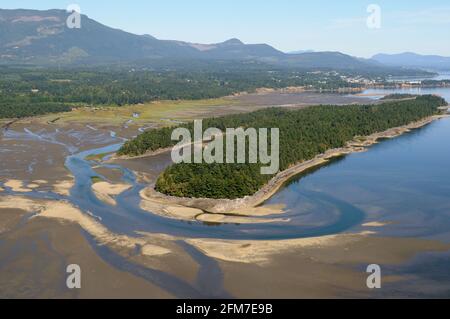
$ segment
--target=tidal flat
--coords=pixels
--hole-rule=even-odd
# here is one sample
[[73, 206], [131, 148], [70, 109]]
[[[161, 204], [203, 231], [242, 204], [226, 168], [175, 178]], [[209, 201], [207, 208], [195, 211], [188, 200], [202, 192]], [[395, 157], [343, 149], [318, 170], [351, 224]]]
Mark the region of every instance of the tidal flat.
[[[254, 210], [245, 209], [230, 216], [208, 216], [202, 211], [193, 211], [182, 220], [140, 208], [142, 203], [139, 194], [170, 162], [166, 154], [132, 160], [103, 161], [96, 158], [86, 159], [89, 155], [110, 154], [125, 140], [139, 134], [139, 129], [161, 125], [161, 121], [144, 121], [132, 124], [125, 118], [112, 124], [63, 120], [49, 124], [46, 117], [18, 121], [2, 132], [0, 174], [0, 296], [8, 298], [129, 298], [224, 297], [247, 298], [304, 298], [431, 296], [446, 297], [450, 281], [438, 280], [422, 269], [431, 260], [434, 266], [445, 264], [450, 247], [450, 225], [445, 222], [448, 200], [446, 173], [438, 168], [447, 160], [448, 153], [441, 147], [445, 141], [440, 138], [450, 129], [449, 119], [438, 120], [425, 127], [371, 147], [364, 153], [351, 155], [283, 185], [273, 197]], [[373, 263], [380, 264], [386, 272], [382, 291], [368, 291], [366, 266]], [[76, 263], [83, 269], [82, 289], [76, 292], [65, 289], [66, 265]], [[387, 181], [392, 195], [383, 198], [379, 190]], [[411, 198], [420, 198], [425, 205], [405, 205]], [[92, 179], [95, 175], [104, 181], [93, 190]], [[98, 199], [98, 193], [109, 196], [114, 202]], [[390, 160], [380, 169], [380, 156]], [[419, 175], [410, 173], [418, 170], [419, 160], [423, 160]], [[405, 153], [412, 145], [419, 147], [415, 152]], [[172, 210], [171, 214], [184, 215], [183, 210]], [[429, 155], [415, 156], [426, 148]], [[308, 103], [298, 98], [290, 104]], [[394, 158], [402, 162], [401, 170]], [[121, 185], [120, 190], [110, 185]]]

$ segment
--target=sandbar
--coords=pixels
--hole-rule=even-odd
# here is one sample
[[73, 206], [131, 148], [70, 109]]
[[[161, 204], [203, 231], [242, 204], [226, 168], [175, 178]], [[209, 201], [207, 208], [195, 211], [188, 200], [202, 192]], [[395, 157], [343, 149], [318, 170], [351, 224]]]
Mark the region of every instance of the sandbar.
[[99, 199], [110, 205], [114, 206], [117, 204], [115, 198], [114, 200], [114, 196], [116, 196], [131, 188], [131, 185], [125, 184], [114, 184], [104, 181], [103, 182], [99, 182], [95, 183], [92, 185], [92, 189], [97, 197]]

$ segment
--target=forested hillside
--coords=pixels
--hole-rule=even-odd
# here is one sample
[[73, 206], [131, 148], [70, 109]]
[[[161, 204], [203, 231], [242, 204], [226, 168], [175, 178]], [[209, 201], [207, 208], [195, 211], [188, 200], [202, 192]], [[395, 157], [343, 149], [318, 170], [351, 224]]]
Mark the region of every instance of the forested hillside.
[[81, 28], [68, 28], [66, 22], [69, 15], [65, 10], [28, 10], [24, 9], [12, 10], [0, 9], [0, 63], [37, 65], [45, 66], [69, 65], [74, 66], [124, 63], [134, 61], [148, 60], [151, 64], [159, 64], [171, 59], [185, 59], [184, 64], [188, 64], [194, 61], [214, 61], [225, 60], [235, 62], [239, 61], [262, 62], [269, 64], [273, 67], [282, 66], [298, 68], [313, 68], [317, 69], [330, 68], [337, 70], [349, 69], [362, 71], [370, 69], [374, 71], [387, 72], [399, 75], [404, 72], [401, 68], [387, 67], [377, 62], [358, 58], [337, 52], [310, 52], [302, 54], [287, 54], [265, 43], [255, 44], [246, 44], [237, 39], [231, 39], [220, 43], [202, 44], [173, 40], [161, 40], [149, 35], [138, 35], [123, 31], [112, 26], [106, 26], [85, 15], [80, 16]]
[[[242, 115], [230, 116], [203, 121], [203, 127], [215, 127], [221, 129], [242, 127], [247, 128], [280, 128], [280, 169], [284, 170], [294, 164], [311, 159], [329, 149], [342, 147], [356, 136], [364, 136], [413, 122], [434, 114], [438, 112], [438, 107], [447, 104], [445, 100], [439, 97], [430, 95], [418, 97], [414, 100], [402, 101], [394, 101], [376, 105], [320, 106], [295, 111], [277, 108], [273, 108]], [[207, 198], [239, 198], [253, 194], [274, 176], [260, 174], [261, 164], [175, 164], [168, 168], [159, 178], [156, 185], [157, 190], [165, 194], [182, 197]], [[177, 143], [170, 140], [172, 129], [167, 128], [146, 132], [123, 146], [119, 153], [123, 155], [138, 155], [149, 151], [174, 145]], [[185, 125], [193, 131], [193, 124]]]

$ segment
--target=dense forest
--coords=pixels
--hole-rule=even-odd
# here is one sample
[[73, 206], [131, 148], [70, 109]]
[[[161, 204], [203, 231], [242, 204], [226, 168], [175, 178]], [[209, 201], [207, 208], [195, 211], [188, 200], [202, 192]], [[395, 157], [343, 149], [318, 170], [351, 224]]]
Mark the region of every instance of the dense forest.
[[[320, 106], [297, 110], [290, 110], [278, 108], [271, 108], [251, 113], [204, 120], [203, 127], [215, 127], [221, 129], [242, 127], [247, 128], [280, 128], [280, 170], [284, 170], [297, 163], [311, 159], [329, 149], [341, 147], [348, 141], [357, 136], [365, 136], [394, 127], [401, 126], [437, 113], [439, 106], [446, 105], [446, 101], [440, 97], [428, 95], [418, 97], [414, 100], [385, 102], [377, 105]], [[274, 176], [260, 174], [261, 164], [187, 164], [183, 163], [170, 166], [159, 178], [156, 185], [157, 190], [166, 194], [181, 197], [204, 198], [227, 198], [234, 199], [254, 194]], [[177, 144], [170, 140], [172, 129], [165, 128], [146, 132], [124, 145], [118, 154], [136, 155], [142, 154], [149, 150], [155, 150]], [[183, 126], [193, 130], [193, 124], [187, 124]]]
[[3, 99], [0, 98], [0, 118], [22, 118], [31, 116], [42, 115], [49, 113], [67, 112], [73, 108], [70, 106], [62, 103], [46, 102], [38, 102], [38, 103], [25, 100], [26, 101]]
[[410, 99], [415, 98], [419, 95], [410, 94], [404, 93], [406, 94], [400, 93], [393, 93], [395, 94], [390, 94], [385, 96], [380, 99], [383, 100], [393, 100]]
[[276, 67], [267, 64], [235, 61], [236, 62], [223, 62], [207, 63], [193, 62], [190, 66], [175, 64], [160, 65], [156, 67], [143, 66], [139, 64], [80, 68], [44, 68], [17, 66], [0, 66], [0, 118], [17, 118], [59, 112], [70, 111], [73, 107], [86, 106], [120, 106], [137, 104], [160, 100], [192, 100], [217, 98], [244, 91], [251, 92], [259, 88], [268, 88], [305, 87], [309, 89], [325, 91], [335, 91], [341, 88], [362, 88], [362, 83], [350, 83], [347, 79], [362, 77], [376, 81], [383, 81], [387, 75], [379, 72], [342, 70], [337, 71], [329, 69], [314, 70]]
[[325, 90], [334, 90], [342, 87], [357, 86], [356, 84], [349, 84], [334, 72], [321, 72], [295, 71], [283, 69], [269, 69], [265, 66], [255, 65], [248, 65], [236, 66], [222, 65], [206, 70], [200, 68], [192, 70], [171, 70], [170, 68], [163, 70], [138, 69], [121, 67], [108, 68], [70, 69], [47, 69], [4, 67], [0, 67], [0, 118], [22, 117], [63, 111], [67, 111], [77, 106], [118, 106], [143, 103], [158, 100], [193, 100], [223, 97], [237, 92], [250, 91], [263, 87], [274, 88], [281, 88], [293, 86], [303, 86]]

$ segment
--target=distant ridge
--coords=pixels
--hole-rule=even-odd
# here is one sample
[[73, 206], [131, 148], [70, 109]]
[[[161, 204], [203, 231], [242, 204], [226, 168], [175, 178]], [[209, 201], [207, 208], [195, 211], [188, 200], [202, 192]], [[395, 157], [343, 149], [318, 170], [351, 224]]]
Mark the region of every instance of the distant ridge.
[[288, 54], [280, 51], [266, 44], [245, 44], [238, 39], [234, 38], [221, 43], [211, 44], [198, 44], [181, 41], [167, 40], [160, 40], [150, 35], [138, 35], [109, 27], [97, 22], [86, 15], [82, 15], [81, 29], [69, 29], [66, 25], [66, 20], [69, 14], [63, 10], [50, 10], [44, 11], [20, 9], [14, 10], [6, 10], [0, 9], [0, 64], [65, 65], [118, 63], [127, 63], [133, 61], [145, 61], [160, 64], [173, 60], [180, 61], [190, 60], [203, 61], [231, 61], [235, 60], [255, 62], [278, 66], [302, 68], [322, 68], [368, 70], [375, 69], [380, 70], [385, 67], [373, 60], [360, 59], [338, 52], [307, 52]]
[[450, 57], [446, 57], [437, 55], [422, 55], [410, 52], [404, 52], [406, 53], [394, 54], [379, 54], [375, 55], [372, 59], [379, 62], [389, 66], [400, 67], [407, 67], [422, 68], [438, 70], [450, 70]]

